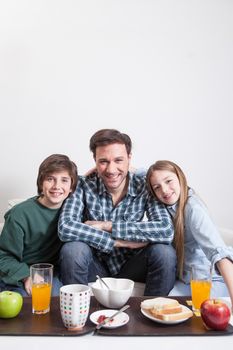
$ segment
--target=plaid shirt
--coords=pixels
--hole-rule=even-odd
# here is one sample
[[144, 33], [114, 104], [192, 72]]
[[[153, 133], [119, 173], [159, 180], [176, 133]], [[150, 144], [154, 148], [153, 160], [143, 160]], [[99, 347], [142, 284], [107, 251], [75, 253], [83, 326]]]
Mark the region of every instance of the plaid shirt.
[[[147, 191], [144, 177], [129, 173], [129, 182], [127, 194], [117, 206], [113, 206], [111, 195], [107, 191], [102, 181], [96, 174], [86, 177], [80, 177], [76, 190], [65, 202], [60, 216], [58, 228], [60, 240], [65, 242], [70, 241], [81, 241], [86, 243], [93, 248], [101, 261], [106, 263], [111, 275], [116, 275], [128, 258], [137, 252], [138, 250], [126, 248], [115, 248], [114, 245], [115, 240], [119, 239], [128, 241], [158, 243], [171, 243], [174, 235], [172, 220], [165, 207], [154, 199]], [[85, 224], [85, 220], [104, 221], [112, 221], [112, 232], [110, 233]], [[147, 216], [147, 220], [143, 221], [145, 212]]]

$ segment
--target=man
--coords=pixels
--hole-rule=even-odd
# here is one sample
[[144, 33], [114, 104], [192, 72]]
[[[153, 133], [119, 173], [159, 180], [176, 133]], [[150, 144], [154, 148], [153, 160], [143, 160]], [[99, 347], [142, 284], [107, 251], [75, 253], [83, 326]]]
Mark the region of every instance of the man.
[[16, 291], [24, 295], [31, 295], [30, 265], [42, 262], [52, 263], [55, 268], [55, 272], [53, 282], [53, 295], [59, 295], [59, 291], [60, 283], [56, 269], [56, 265], [58, 265], [59, 252], [62, 244], [57, 235], [57, 227], [60, 210], [64, 200], [75, 190], [77, 183], [77, 167], [66, 155], [54, 154], [45, 159], [40, 165], [37, 180], [38, 195], [23, 202], [15, 206], [5, 214], [5, 222], [0, 239], [0, 290], [9, 290]]
[[[146, 282], [145, 295], [167, 295], [175, 283], [176, 258], [174, 250], [170, 243], [173, 239], [173, 227], [171, 219], [163, 205], [155, 201], [146, 190], [145, 179], [129, 172], [129, 168], [131, 156], [131, 141], [129, 136], [113, 129], [98, 130], [91, 138], [90, 145], [96, 164], [96, 173], [80, 179], [77, 189], [65, 203], [59, 221], [59, 237], [64, 243], [60, 256], [62, 282], [65, 284], [76, 283], [86, 284], [96, 280], [96, 275], [129, 278], [135, 281]], [[142, 221], [146, 212], [149, 221]]]

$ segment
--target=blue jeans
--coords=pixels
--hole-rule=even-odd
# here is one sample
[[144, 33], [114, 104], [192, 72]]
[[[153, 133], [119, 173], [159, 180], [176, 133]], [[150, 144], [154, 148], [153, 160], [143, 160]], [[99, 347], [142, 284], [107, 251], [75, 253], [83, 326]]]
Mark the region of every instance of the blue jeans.
[[0, 289], [1, 293], [3, 291], [11, 291], [20, 293], [23, 296], [28, 296], [28, 295], [24, 288], [23, 288], [16, 286], [4, 283], [3, 281], [0, 281]]
[[[174, 248], [170, 245], [162, 244], [152, 244], [140, 250], [125, 263], [117, 276], [113, 276], [119, 278], [128, 278], [133, 280], [136, 282], [145, 282], [146, 285], [144, 294], [148, 296], [156, 296], [167, 295], [174, 286], [176, 274], [176, 256]], [[96, 280], [96, 275], [98, 274], [102, 277], [111, 276], [106, 266], [100, 262], [95, 254], [95, 250], [91, 248], [86, 244], [82, 242], [75, 241], [65, 243], [62, 248], [60, 254], [61, 279], [63, 284], [70, 284], [74, 283], [87, 284]]]
[[[28, 296], [28, 295], [24, 288], [22, 287], [12, 285], [4, 283], [3, 281], [0, 281], [0, 291], [12, 291], [20, 293], [23, 296]], [[53, 296], [59, 296], [60, 290], [60, 286], [61, 288], [62, 284], [58, 276], [56, 274], [53, 278], [52, 295]]]

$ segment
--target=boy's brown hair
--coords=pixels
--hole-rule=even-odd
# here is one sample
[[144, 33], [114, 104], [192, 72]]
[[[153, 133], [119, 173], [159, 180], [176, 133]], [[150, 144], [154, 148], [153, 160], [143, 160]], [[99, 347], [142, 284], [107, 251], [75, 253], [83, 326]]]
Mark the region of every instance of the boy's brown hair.
[[75, 188], [76, 188], [78, 180], [78, 176], [77, 167], [75, 163], [69, 159], [69, 157], [65, 155], [59, 154], [52, 154], [44, 160], [41, 164], [39, 168], [37, 180], [37, 187], [38, 195], [42, 195], [42, 188], [43, 182], [47, 176], [55, 172], [67, 171], [68, 172], [70, 177], [71, 177], [71, 193], [74, 192]]

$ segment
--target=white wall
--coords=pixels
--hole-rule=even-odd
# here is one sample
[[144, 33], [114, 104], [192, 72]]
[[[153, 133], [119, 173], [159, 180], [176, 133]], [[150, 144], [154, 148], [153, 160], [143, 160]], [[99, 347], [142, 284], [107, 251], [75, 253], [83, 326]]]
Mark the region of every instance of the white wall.
[[94, 132], [101, 128], [117, 128], [131, 136], [134, 144], [133, 162], [134, 166], [147, 166], [158, 159], [169, 159], [178, 163], [187, 174], [190, 183], [205, 200], [216, 223], [220, 226], [233, 228], [232, 202], [233, 194], [233, 147], [232, 134], [233, 96], [233, 2], [229, 0], [126, 0], [19, 0], [0, 0], [0, 158], [1, 162], [0, 179], [0, 220], [5, 210], [8, 198], [32, 196], [36, 191], [35, 183], [39, 164], [44, 158], [52, 153], [66, 153], [77, 163], [81, 174], [94, 164], [88, 148], [89, 139]]

